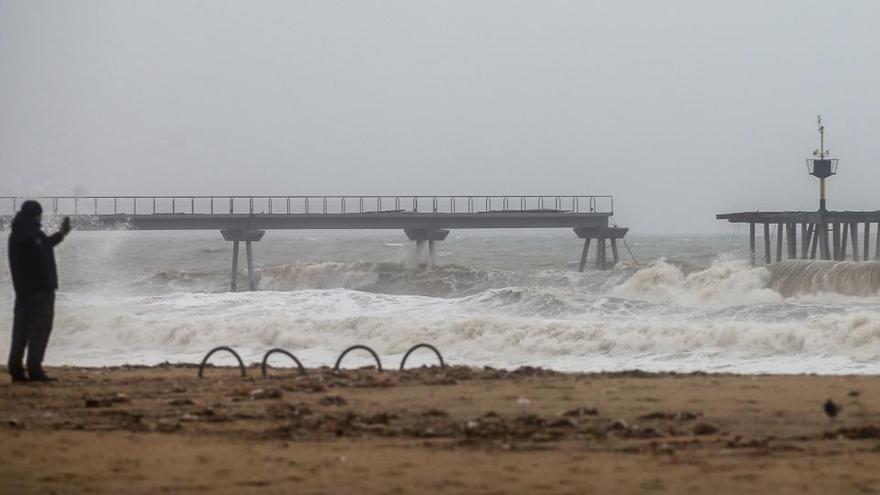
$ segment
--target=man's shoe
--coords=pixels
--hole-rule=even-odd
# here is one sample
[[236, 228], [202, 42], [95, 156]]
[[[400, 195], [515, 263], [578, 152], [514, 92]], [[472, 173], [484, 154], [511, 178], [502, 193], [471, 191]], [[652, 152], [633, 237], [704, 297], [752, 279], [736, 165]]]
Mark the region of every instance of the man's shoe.
[[13, 374], [11, 375], [12, 383], [26, 383], [30, 381], [29, 379], [26, 375], [22, 374]]
[[56, 378], [52, 378], [48, 376], [43, 373], [37, 374], [31, 374], [29, 380], [29, 381], [34, 382], [56, 382], [57, 380]]

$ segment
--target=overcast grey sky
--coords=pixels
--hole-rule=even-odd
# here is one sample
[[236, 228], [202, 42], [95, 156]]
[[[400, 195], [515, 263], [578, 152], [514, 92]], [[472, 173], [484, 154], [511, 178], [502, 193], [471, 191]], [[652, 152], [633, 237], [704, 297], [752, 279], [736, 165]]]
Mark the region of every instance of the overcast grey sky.
[[521, 194], [615, 194], [618, 222], [643, 232], [725, 231], [731, 227], [713, 220], [716, 212], [745, 209], [816, 208], [817, 184], [805, 171], [804, 160], [816, 146], [815, 115], [822, 112], [833, 155], [841, 158], [840, 175], [831, 179], [829, 208], [880, 209], [880, 2], [861, 1], [568, 1], [251, 1], [0, 0], [0, 194], [69, 194], [79, 184], [94, 194]]

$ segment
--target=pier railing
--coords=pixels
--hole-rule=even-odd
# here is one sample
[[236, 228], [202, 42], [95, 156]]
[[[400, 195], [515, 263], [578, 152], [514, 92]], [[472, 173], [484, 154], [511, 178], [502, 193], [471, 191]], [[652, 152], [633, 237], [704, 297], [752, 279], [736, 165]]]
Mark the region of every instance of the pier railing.
[[446, 214], [514, 213], [600, 213], [613, 214], [613, 196], [567, 196], [537, 195], [515, 196], [477, 195], [473, 196], [104, 196], [0, 197], [0, 215], [15, 213], [25, 199], [40, 200], [47, 215], [148, 215], [189, 214], [212, 215], [247, 214], [353, 214], [376, 213], [423, 213]]

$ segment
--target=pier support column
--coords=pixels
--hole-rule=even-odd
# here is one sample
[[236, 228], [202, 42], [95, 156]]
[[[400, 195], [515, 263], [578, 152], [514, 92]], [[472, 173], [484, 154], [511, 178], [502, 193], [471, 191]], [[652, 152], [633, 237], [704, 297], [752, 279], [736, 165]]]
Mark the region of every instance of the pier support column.
[[425, 240], [416, 240], [415, 249], [415, 257], [416, 263], [421, 264], [424, 259], [424, 248]]
[[797, 259], [797, 232], [795, 223], [786, 223], [787, 243], [787, 259]]
[[619, 256], [617, 244], [617, 240], [615, 238], [611, 238], [610, 240], [612, 252], [612, 258], [613, 266], [616, 266], [619, 262]]
[[875, 248], [875, 255], [874, 259], [876, 260], [880, 260], [880, 222], [878, 222], [878, 226], [876, 235]]
[[777, 223], [776, 236], [777, 237], [776, 242], [776, 262], [782, 262], [782, 247], [783, 233], [784, 235], [783, 228], [783, 223], [779, 222], [781, 223]]
[[226, 229], [220, 231], [225, 241], [233, 242], [233, 254], [231, 280], [230, 287], [232, 292], [237, 291], [238, 266], [239, 256], [239, 242], [245, 242], [248, 273], [249, 290], [253, 291], [256, 290], [256, 279], [254, 265], [252, 242], [259, 242], [265, 234], [265, 230]]
[[433, 229], [409, 228], [404, 230], [409, 240], [416, 242], [416, 258], [418, 263], [422, 263], [424, 247], [426, 243], [428, 246], [428, 259], [425, 263], [427, 267], [432, 267], [436, 265], [434, 241], [442, 241], [446, 239], [450, 231], [445, 229]]
[[233, 253], [231, 275], [231, 292], [236, 292], [237, 290], [238, 267], [239, 257], [239, 241], [233, 241]]
[[821, 255], [821, 259], [826, 260], [831, 260], [831, 253], [829, 245], [829, 224], [825, 222], [821, 222], [820, 225], [820, 239], [819, 237]]
[[578, 272], [584, 272], [586, 263], [591, 241], [590, 237], [584, 239], [584, 246], [581, 255], [578, 267]]
[[753, 267], [756, 263], [756, 238], [755, 223], [750, 221], [749, 243], [750, 247], [750, 263]]
[[596, 268], [602, 270], [607, 269], [606, 250], [606, 240], [603, 236], [598, 239], [597, 249], [596, 264]]
[[[852, 257], [853, 261], [859, 261], [858, 240], [858, 223], [854, 222], [849, 226], [851, 236], [852, 244]], [[843, 258], [845, 261], [845, 252]]]
[[806, 223], [801, 223], [801, 259], [807, 259], [809, 251], [810, 240], [811, 236], [810, 228], [810, 224]]
[[816, 259], [817, 255], [817, 249], [819, 242], [819, 238], [820, 234], [819, 229], [819, 223], [815, 223], [811, 224], [810, 235], [810, 259]]
[[612, 266], [616, 265], [619, 261], [619, 254], [617, 244], [617, 239], [623, 239], [628, 231], [628, 228], [614, 227], [577, 227], [573, 230], [579, 238], [584, 239], [584, 245], [578, 265], [578, 269], [581, 273], [584, 271], [591, 242], [594, 238], [597, 241], [595, 265], [597, 269], [606, 269], [610, 268], [607, 258], [607, 245], [606, 241], [610, 241], [612, 254]]
[[[832, 240], [833, 248], [833, 260], [841, 260], [844, 255], [845, 257], [846, 247], [846, 225], [844, 225], [843, 238], [841, 238], [841, 223], [834, 223], [833, 226]], [[842, 249], [843, 254], [840, 253]]]
[[252, 241], [246, 241], [246, 255], [247, 259], [248, 279], [249, 291], [256, 291], [256, 282], [254, 268], [254, 261], [253, 256]]
[[863, 246], [863, 260], [868, 261], [870, 257], [870, 222], [866, 221], [864, 223]]
[[771, 252], [770, 227], [770, 223], [763, 223], [764, 239], [764, 252], [765, 250], [764, 258], [765, 264], [770, 264], [772, 261]]

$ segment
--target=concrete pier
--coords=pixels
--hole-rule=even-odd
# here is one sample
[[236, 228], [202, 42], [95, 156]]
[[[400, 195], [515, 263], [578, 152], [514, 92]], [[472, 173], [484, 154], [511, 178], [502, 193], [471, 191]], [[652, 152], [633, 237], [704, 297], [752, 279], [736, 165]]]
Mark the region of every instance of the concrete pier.
[[[591, 241], [596, 240], [596, 268], [609, 269], [619, 262], [617, 241], [625, 236], [629, 229], [610, 226], [609, 219], [615, 214], [612, 196], [560, 196], [548, 195], [500, 196], [216, 196], [38, 197], [48, 217], [70, 216], [76, 230], [219, 230], [225, 240], [233, 243], [231, 290], [237, 290], [240, 241], [245, 243], [249, 290], [257, 289], [252, 243], [260, 241], [268, 229], [386, 229], [403, 230], [408, 239], [415, 242], [419, 257], [428, 266], [436, 265], [436, 243], [446, 239], [451, 229], [496, 229], [571, 228], [584, 243], [578, 269], [584, 271]], [[7, 228], [17, 208], [25, 197], [0, 197], [0, 228]], [[607, 245], [610, 241], [612, 260], [607, 260]]]
[[[749, 233], [750, 259], [753, 265], [756, 263], [756, 225], [762, 225], [764, 236], [764, 249], [763, 262], [769, 264], [772, 260], [770, 251], [771, 239], [771, 225], [776, 225], [776, 252], [775, 261], [782, 261], [781, 253], [784, 245], [790, 259], [800, 258], [809, 259], [867, 261], [873, 259], [880, 259], [880, 211], [836, 211], [814, 212], [805, 211], [761, 212], [720, 213], [715, 218], [733, 223], [748, 223], [750, 228]], [[871, 253], [872, 223], [876, 225], [873, 257]], [[784, 230], [781, 226], [787, 226]]]

